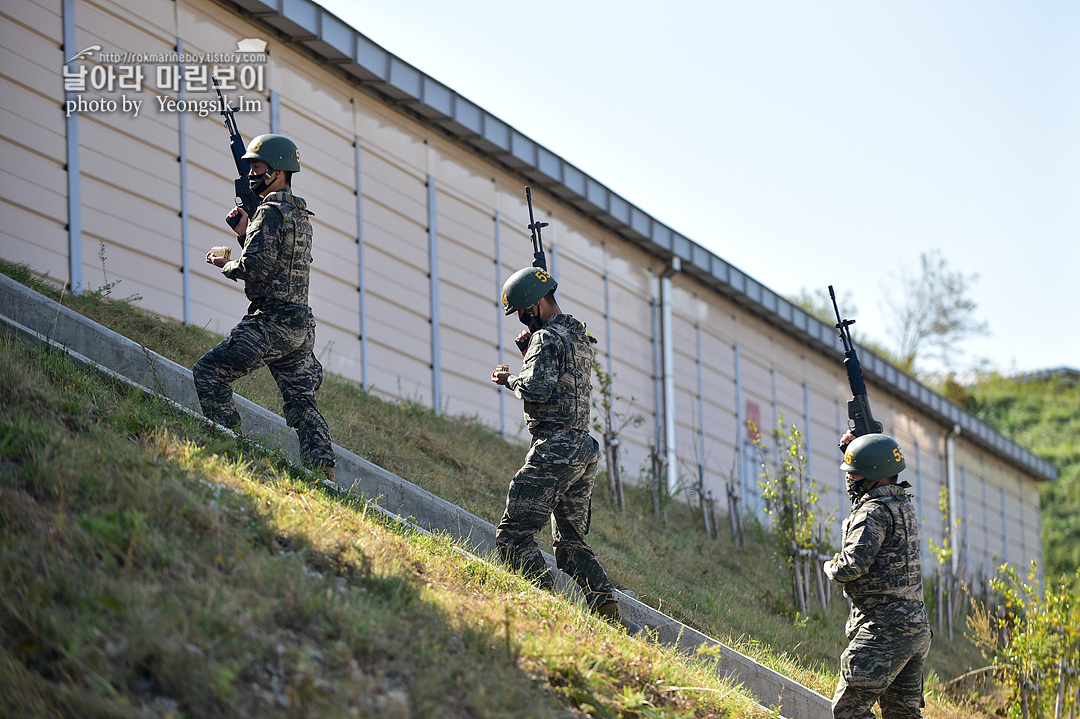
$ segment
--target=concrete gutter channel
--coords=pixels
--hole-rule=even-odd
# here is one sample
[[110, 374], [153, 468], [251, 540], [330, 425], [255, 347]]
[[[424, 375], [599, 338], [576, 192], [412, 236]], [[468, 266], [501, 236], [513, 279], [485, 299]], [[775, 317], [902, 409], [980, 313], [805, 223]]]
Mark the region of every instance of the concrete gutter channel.
[[[197, 414], [199, 407], [190, 370], [74, 312], [6, 276], [0, 274], [0, 323], [3, 333], [33, 343], [47, 343], [64, 348], [76, 360], [110, 371]], [[337, 484], [373, 500], [389, 515], [407, 519], [424, 530], [448, 534], [470, 551], [484, 558], [495, 552], [495, 526], [335, 444]], [[746, 656], [622, 593], [619, 602], [626, 617], [655, 631], [660, 642], [692, 656], [700, 645], [720, 648], [717, 673], [743, 685], [764, 707], [780, 707], [780, 714], [791, 719], [826, 719], [831, 716], [830, 700]], [[288, 428], [283, 418], [235, 394], [236, 405], [242, 417], [245, 434], [271, 447], [278, 447], [298, 463], [299, 450], [295, 432]], [[556, 569], [564, 592], [581, 597], [571, 579]], [[549, 566], [555, 569], [554, 557], [544, 553]]]

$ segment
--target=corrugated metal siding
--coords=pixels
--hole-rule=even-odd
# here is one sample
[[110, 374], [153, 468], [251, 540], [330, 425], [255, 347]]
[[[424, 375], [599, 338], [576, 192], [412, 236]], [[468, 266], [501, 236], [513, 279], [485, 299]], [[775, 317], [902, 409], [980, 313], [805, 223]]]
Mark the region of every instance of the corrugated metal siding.
[[1023, 521], [1024, 532], [1022, 538], [1020, 556], [1025, 558], [1025, 563], [1034, 558], [1038, 562], [1040, 570], [1043, 566], [1042, 557], [1040, 499], [1038, 487], [1027, 483], [1023, 483], [1021, 508], [1020, 515]]
[[968, 499], [966, 517], [967, 563], [973, 580], [986, 572], [990, 561], [986, 551], [988, 539], [988, 509], [984, 502], [986, 478], [985, 468], [980, 462], [969, 466], [966, 474]]
[[654, 399], [652, 316], [650, 304], [652, 279], [647, 255], [624, 243], [606, 242], [604, 265], [608, 273], [611, 336], [603, 349], [610, 350], [614, 396], [623, 398], [614, 408], [626, 416], [639, 415], [645, 420], [638, 425], [625, 427], [621, 432], [620, 463], [628, 468], [629, 478], [637, 479], [639, 468], [647, 463], [651, 445], [655, 442], [653, 418], [657, 411]]
[[[430, 298], [427, 222], [427, 194], [425, 175], [388, 152], [383, 155], [384, 145], [364, 136], [362, 159], [364, 202], [366, 290], [370, 383], [374, 391], [384, 395], [432, 403], [429, 302]], [[397, 132], [379, 132], [379, 139], [391, 139], [397, 151], [417, 149]]]
[[60, 1], [7, 3], [3, 9], [4, 20], [0, 25], [0, 96], [5, 98], [0, 109], [0, 164], [5, 169], [0, 178], [0, 232], [5, 257], [23, 262], [63, 283], [68, 276], [67, 187], [64, 116], [55, 109], [63, 105], [63, 80], [60, 74], [65, 58], [56, 41], [62, 36]]
[[[443, 401], [448, 412], [475, 416], [491, 426], [498, 426], [496, 388], [490, 381], [490, 373], [497, 360], [494, 326], [494, 295], [491, 284], [491, 259], [495, 254], [493, 216], [490, 194], [485, 206], [454, 189], [441, 190], [446, 184], [441, 183], [437, 199], [439, 246], [442, 343]], [[446, 159], [439, 166], [447, 167]]]
[[61, 282], [68, 279], [67, 187], [64, 115], [56, 110], [63, 105], [62, 69], [65, 58], [59, 45], [62, 34], [61, 1], [29, 0], [25, 2], [5, 4], [1, 11], [4, 19], [0, 24], [0, 97], [4, 98], [0, 112], [0, 165], [5, 169], [0, 175], [0, 237], [5, 258], [25, 263]]
[[835, 419], [836, 396], [827, 391], [835, 386], [835, 368], [827, 369], [809, 360], [805, 365], [809, 391], [810, 423], [804, 430], [804, 436], [808, 435], [808, 454], [812, 473], [821, 488], [821, 504], [824, 509], [833, 513], [838, 528], [842, 510], [846, 514], [846, 498], [843, 474], [839, 469], [840, 454], [837, 447], [838, 429]]

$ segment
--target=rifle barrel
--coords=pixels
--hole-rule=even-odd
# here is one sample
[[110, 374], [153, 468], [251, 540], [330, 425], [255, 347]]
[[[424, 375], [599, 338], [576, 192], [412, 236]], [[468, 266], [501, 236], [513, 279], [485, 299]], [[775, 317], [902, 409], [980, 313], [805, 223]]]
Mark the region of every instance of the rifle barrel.
[[534, 217], [532, 201], [531, 187], [527, 186], [525, 188], [530, 222], [528, 226], [531, 232], [534, 254], [534, 266], [547, 270], [547, 265], [542, 242], [541, 231], [549, 223], [541, 222], [537, 222]]

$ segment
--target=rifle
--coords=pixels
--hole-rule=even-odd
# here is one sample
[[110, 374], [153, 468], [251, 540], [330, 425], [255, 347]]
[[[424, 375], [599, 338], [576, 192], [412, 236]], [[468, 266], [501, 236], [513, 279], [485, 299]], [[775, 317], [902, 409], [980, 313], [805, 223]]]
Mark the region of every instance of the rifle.
[[[238, 130], [234, 116], [236, 111], [225, 100], [215, 75], [213, 82], [220, 101], [220, 113], [224, 118], [224, 124], [230, 136], [230, 147], [239, 177], [234, 180], [235, 203], [247, 213], [249, 220], [253, 217], [261, 199], [252, 192], [248, 184], [249, 162], [241, 158], [246, 152], [246, 146]], [[239, 216], [227, 219], [229, 226], [235, 228], [240, 220]]]
[[541, 269], [547, 272], [547, 265], [541, 237], [541, 229], [549, 224], [545, 222], [536, 222], [534, 218], [532, 202], [531, 188], [527, 185], [525, 189], [529, 212], [530, 223], [527, 228], [531, 231], [534, 254], [533, 266]]
[[[543, 248], [541, 234], [542, 228], [548, 226], [548, 223], [535, 221], [532, 202], [531, 188], [526, 185], [525, 190], [529, 213], [530, 222], [528, 228], [531, 232], [534, 255], [532, 266], [547, 272], [547, 267], [546, 256]], [[527, 350], [529, 339], [522, 341], [515, 339], [515, 343], [524, 356]]]
[[873, 433], [882, 433], [883, 426], [873, 418], [870, 407], [862, 371], [850, 333], [849, 326], [855, 323], [855, 319], [841, 319], [833, 286], [829, 285], [829, 292], [838, 321], [835, 326], [838, 330], [843, 344], [845, 358], [843, 363], [847, 373], [850, 387], [853, 395], [848, 404], [849, 428], [856, 437]]

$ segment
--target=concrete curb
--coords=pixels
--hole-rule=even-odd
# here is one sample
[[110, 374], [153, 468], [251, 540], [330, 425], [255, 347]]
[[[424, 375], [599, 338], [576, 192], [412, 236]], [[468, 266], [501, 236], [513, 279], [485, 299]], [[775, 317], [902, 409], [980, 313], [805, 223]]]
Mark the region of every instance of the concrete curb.
[[[25, 340], [53, 342], [179, 404], [183, 408], [198, 412], [199, 407], [190, 370], [69, 309], [6, 276], [0, 274], [0, 318], [10, 319], [3, 325]], [[335, 444], [337, 483], [344, 488], [361, 493], [392, 514], [407, 518], [427, 531], [446, 533], [480, 556], [490, 556], [495, 550], [495, 526]], [[831, 715], [830, 700], [742, 654], [620, 592], [619, 602], [625, 616], [655, 632], [659, 641], [692, 656], [701, 644], [719, 649], [717, 673], [743, 685], [764, 707], [780, 707], [780, 715], [794, 719], [828, 719]], [[299, 462], [299, 448], [295, 433], [287, 427], [284, 419], [236, 394], [236, 404], [242, 418], [245, 434], [282, 451]], [[568, 576], [556, 570], [561, 588], [580, 599], [580, 594]], [[545, 552], [547, 563], [554, 569], [554, 558]]]

